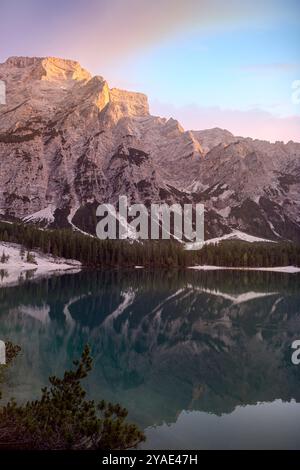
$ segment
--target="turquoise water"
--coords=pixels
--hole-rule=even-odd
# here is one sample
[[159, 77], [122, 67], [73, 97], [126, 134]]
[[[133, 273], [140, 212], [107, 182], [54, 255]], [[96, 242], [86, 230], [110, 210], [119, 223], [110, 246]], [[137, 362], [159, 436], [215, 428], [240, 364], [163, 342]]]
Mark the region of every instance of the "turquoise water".
[[202, 272], [184, 271], [157, 271], [135, 270], [125, 271], [83, 272], [24, 282], [18, 286], [0, 289], [0, 339], [12, 341], [22, 346], [22, 353], [15, 362], [10, 371], [4, 397], [15, 396], [20, 402], [38, 396], [40, 388], [46, 384], [49, 375], [60, 374], [77, 358], [86, 342], [91, 345], [95, 368], [86, 383], [89, 396], [119, 402], [129, 410], [129, 417], [146, 431], [147, 439], [144, 447], [160, 449], [241, 448], [300, 448], [300, 367], [292, 364], [292, 342], [300, 337], [300, 276], [295, 274], [225, 271]]

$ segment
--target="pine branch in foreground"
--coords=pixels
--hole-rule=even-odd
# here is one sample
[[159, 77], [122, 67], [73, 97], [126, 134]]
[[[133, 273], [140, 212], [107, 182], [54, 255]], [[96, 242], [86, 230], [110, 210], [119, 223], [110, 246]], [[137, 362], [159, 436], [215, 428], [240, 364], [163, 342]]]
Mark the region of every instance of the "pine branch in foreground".
[[89, 347], [85, 346], [80, 361], [74, 361], [74, 369], [65, 372], [63, 378], [49, 377], [50, 387], [43, 388], [40, 400], [29, 402], [24, 405], [18, 405], [13, 399], [6, 405], [0, 408], [0, 449], [62, 450], [66, 449], [81, 450], [113, 450], [134, 448], [141, 442], [145, 440], [145, 436], [136, 425], [126, 422], [127, 411], [118, 404], [114, 404], [103, 401], [97, 403], [93, 400], [87, 400], [85, 391], [80, 382], [86, 378], [92, 368], [92, 360]]

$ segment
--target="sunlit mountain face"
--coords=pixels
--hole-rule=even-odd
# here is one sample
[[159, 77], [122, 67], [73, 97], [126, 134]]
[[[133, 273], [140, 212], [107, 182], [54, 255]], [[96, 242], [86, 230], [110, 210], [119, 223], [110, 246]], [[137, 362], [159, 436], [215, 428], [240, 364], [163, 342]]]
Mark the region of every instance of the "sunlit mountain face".
[[[184, 271], [158, 272], [137, 270], [129, 271], [84, 272], [24, 283], [16, 287], [3, 288], [0, 292], [1, 319], [0, 328], [1, 338], [8, 339], [22, 346], [22, 353], [12, 368], [4, 396], [13, 395], [22, 401], [37, 396], [40, 388], [46, 384], [48, 375], [62, 373], [80, 353], [84, 344], [90, 343], [94, 359], [94, 369], [87, 383], [89, 396], [120, 402], [127, 407], [131, 418], [148, 432], [148, 447], [160, 440], [167, 446], [176, 446], [176, 441], [170, 437], [175, 433], [180, 446], [202, 446], [193, 439], [186, 443], [183, 429], [191, 419], [197, 436], [214, 415], [217, 421], [212, 423], [214, 433], [207, 435], [203, 447], [213, 448], [218, 439], [219, 446], [240, 445], [230, 430], [243, 424], [245, 412], [250, 424], [262, 403], [273, 407], [261, 410], [274, 420], [265, 419], [265, 426], [273, 428], [282, 413], [281, 406], [289, 407], [284, 416], [289, 416], [292, 405], [294, 417], [299, 415], [299, 370], [291, 361], [291, 343], [300, 336], [300, 320], [299, 275], [292, 274], [219, 271], [201, 273]], [[243, 429], [249, 446], [258, 444], [261, 437], [260, 430], [253, 436], [250, 429]], [[292, 445], [293, 419], [286, 431]], [[196, 413], [193, 417], [185, 413]]]

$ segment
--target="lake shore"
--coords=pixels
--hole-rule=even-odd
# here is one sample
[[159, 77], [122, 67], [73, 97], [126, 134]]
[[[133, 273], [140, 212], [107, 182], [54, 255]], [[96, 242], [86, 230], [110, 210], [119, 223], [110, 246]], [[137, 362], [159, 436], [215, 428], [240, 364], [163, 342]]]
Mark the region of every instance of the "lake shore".
[[28, 250], [26, 248], [22, 254], [21, 245], [0, 241], [0, 260], [3, 255], [7, 258], [5, 262], [0, 264], [0, 287], [12, 286], [17, 284], [21, 281], [29, 279], [36, 279], [51, 274], [64, 271], [77, 272], [82, 268], [82, 264], [78, 261], [74, 260], [69, 260], [61, 258], [54, 258], [53, 256], [44, 254], [33, 250], [28, 251], [31, 256], [28, 262], [27, 257]]
[[300, 272], [300, 267], [292, 266], [267, 267], [232, 267], [220, 266], [202, 265], [199, 265], [195, 266], [191, 266], [187, 268], [189, 269], [200, 270], [233, 270], [254, 271], [265, 271], [276, 272], [289, 273], [291, 274]]

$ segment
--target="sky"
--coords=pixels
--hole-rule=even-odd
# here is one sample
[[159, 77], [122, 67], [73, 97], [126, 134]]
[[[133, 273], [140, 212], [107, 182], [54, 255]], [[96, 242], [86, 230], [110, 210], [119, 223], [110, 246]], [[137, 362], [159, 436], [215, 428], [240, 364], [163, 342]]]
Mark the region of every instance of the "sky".
[[0, 0], [0, 62], [4, 62], [9, 56], [54, 56], [77, 60], [92, 73], [105, 77], [110, 85], [134, 91], [144, 92], [149, 96], [151, 114], [177, 118], [185, 129], [201, 129], [215, 127], [225, 128], [238, 135], [270, 140], [300, 141], [300, 79], [300, 0], [64, 0]]

